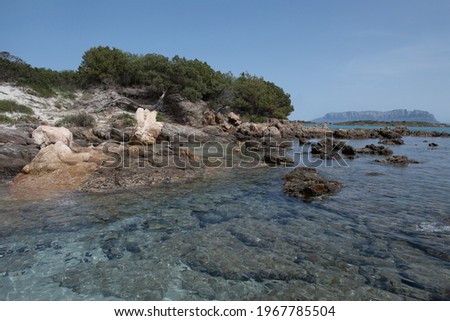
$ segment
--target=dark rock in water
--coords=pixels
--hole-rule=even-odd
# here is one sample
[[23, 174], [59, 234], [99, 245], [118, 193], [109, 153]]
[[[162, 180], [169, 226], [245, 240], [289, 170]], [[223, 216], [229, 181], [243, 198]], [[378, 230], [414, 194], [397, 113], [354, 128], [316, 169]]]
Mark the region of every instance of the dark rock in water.
[[428, 146], [434, 148], [440, 146], [436, 143], [432, 142], [431, 144], [430, 142]]
[[406, 166], [410, 164], [416, 164], [420, 162], [414, 160], [410, 160], [407, 156], [391, 156], [391, 157], [384, 159], [379, 159], [375, 160], [375, 162], [383, 164], [390, 164], [400, 166]]
[[311, 144], [311, 154], [312, 154], [322, 159], [339, 159], [340, 157], [339, 152], [345, 145], [345, 143], [341, 141], [330, 139], [325, 139], [327, 140], [322, 140], [316, 143]]
[[125, 249], [129, 252], [134, 254], [142, 252], [138, 244], [133, 242], [130, 242], [125, 244]]
[[355, 156], [357, 153], [355, 148], [349, 145], [344, 145], [342, 148], [342, 154], [346, 156]]
[[373, 144], [369, 145], [367, 145], [363, 148], [357, 149], [357, 153], [374, 155], [378, 155], [389, 156], [393, 154], [393, 151], [390, 149], [383, 146], [377, 146]]
[[364, 175], [368, 176], [382, 176], [385, 174], [378, 172], [369, 172]]
[[292, 165], [295, 163], [294, 162], [291, 158], [284, 156], [280, 155], [276, 155], [269, 153], [264, 155], [264, 160], [266, 164], [271, 165]]
[[380, 144], [387, 145], [403, 145], [404, 143], [403, 139], [399, 138], [390, 139], [386, 138], [383, 138], [385, 139], [381, 139], [378, 143]]
[[283, 177], [285, 181], [283, 190], [287, 195], [292, 196], [306, 200], [324, 195], [336, 193], [343, 185], [337, 181], [329, 181], [317, 173], [316, 169], [312, 168], [300, 167], [302, 168], [297, 168], [287, 174]]

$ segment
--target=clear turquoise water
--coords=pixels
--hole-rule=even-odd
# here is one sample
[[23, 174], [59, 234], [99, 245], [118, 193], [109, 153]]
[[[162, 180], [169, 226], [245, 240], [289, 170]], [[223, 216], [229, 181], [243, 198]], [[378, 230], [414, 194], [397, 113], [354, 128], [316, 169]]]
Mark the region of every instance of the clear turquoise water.
[[[403, 168], [372, 163], [378, 157], [364, 156], [348, 162], [349, 167], [322, 167], [318, 170], [326, 176], [343, 182], [343, 190], [336, 195], [308, 203], [285, 196], [282, 192], [282, 175], [288, 169], [225, 170], [204, 180], [177, 186], [169, 185], [157, 188], [144, 188], [99, 195], [74, 195], [38, 202], [10, 201], [5, 189], [0, 189], [0, 300], [325, 300], [450, 300], [450, 139], [431, 139], [440, 146], [431, 151], [423, 138], [405, 138], [406, 145], [393, 147], [396, 155], [406, 155], [421, 162]], [[360, 146], [377, 141], [353, 141], [351, 145]]]

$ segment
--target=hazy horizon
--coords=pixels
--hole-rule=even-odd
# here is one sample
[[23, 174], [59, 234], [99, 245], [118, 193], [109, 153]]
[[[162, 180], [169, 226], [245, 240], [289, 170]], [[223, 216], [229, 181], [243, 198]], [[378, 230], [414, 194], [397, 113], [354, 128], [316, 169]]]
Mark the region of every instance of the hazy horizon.
[[295, 110], [291, 115], [291, 119], [311, 120], [332, 112], [376, 110], [387, 111], [396, 109], [423, 110], [430, 112], [441, 122], [450, 123], [450, 96], [448, 88], [450, 81], [450, 2], [443, 0], [428, 2], [418, 0], [382, 1], [263, 1], [136, 1], [123, 2], [107, 1], [44, 1], [20, 0], [3, 4], [4, 16], [0, 22], [1, 50], [20, 57], [33, 66], [60, 70], [77, 68], [84, 51], [94, 46], [107, 45], [137, 54], [156, 53], [171, 57], [178, 55], [191, 59], [197, 58], [210, 64], [214, 69], [235, 74], [246, 71], [272, 81], [290, 93]]

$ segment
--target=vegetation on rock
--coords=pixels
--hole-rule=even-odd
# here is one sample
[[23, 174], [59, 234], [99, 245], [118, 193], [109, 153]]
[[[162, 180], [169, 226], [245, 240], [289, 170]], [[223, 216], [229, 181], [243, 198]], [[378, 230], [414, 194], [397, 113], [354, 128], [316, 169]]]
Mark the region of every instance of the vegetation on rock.
[[80, 113], [66, 116], [59, 121], [58, 121], [56, 125], [58, 126], [79, 127], [94, 127], [96, 123], [95, 117], [89, 114], [82, 112]]
[[177, 56], [170, 59], [164, 56], [157, 54], [138, 55], [124, 52], [120, 49], [100, 46], [87, 50], [82, 57], [82, 61], [77, 71], [57, 71], [41, 68], [33, 68], [21, 59], [6, 52], [0, 53], [0, 82], [12, 82], [31, 88], [34, 94], [45, 97], [53, 96], [59, 91], [69, 92], [77, 88], [86, 88], [94, 86], [117, 87], [144, 87], [148, 92], [148, 96], [157, 99], [156, 107], [161, 110], [169, 97], [180, 97], [195, 102], [201, 100], [207, 102], [210, 108], [216, 111], [227, 108], [253, 121], [264, 121], [270, 118], [286, 118], [293, 110], [289, 94], [285, 93], [283, 89], [263, 78], [243, 73], [238, 78], [229, 73], [224, 73], [215, 70], [205, 62], [196, 59], [192, 60]]

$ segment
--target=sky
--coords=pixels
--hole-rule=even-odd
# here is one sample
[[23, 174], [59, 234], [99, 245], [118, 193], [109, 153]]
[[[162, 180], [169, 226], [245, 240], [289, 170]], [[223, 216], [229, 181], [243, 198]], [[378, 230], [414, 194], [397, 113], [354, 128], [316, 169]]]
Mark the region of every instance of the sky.
[[421, 109], [433, 113], [439, 121], [450, 123], [450, 0], [221, 0], [129, 0], [125, 1], [61, 0], [0, 0], [0, 51], [7, 51], [34, 66], [61, 70], [78, 68], [83, 54], [89, 48], [101, 45], [115, 47], [135, 54], [156, 53], [171, 57], [175, 55], [205, 61], [215, 69], [237, 75], [244, 71], [260, 76], [280, 86], [290, 95], [295, 109], [289, 119], [311, 120], [330, 112], [361, 110]]

